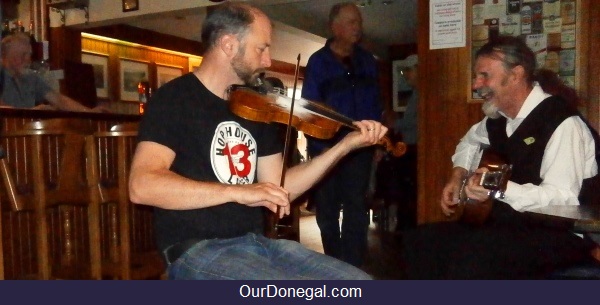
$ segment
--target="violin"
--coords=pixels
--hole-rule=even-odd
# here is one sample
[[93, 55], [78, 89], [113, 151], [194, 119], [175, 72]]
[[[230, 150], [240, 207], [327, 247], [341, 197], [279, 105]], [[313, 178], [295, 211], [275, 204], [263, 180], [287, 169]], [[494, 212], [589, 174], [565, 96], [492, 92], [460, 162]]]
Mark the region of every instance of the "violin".
[[[345, 116], [334, 111], [330, 108], [322, 104], [302, 99], [296, 100], [293, 111], [290, 111], [290, 106], [292, 102], [290, 98], [278, 92], [272, 92], [260, 93], [246, 86], [232, 86], [229, 91], [229, 109], [235, 114], [245, 119], [267, 123], [274, 122], [287, 124], [308, 135], [320, 139], [330, 139], [337, 133], [341, 126], [345, 126], [356, 130], [360, 129], [352, 124], [353, 120]], [[406, 151], [406, 144], [402, 142], [392, 143], [388, 137], [384, 136], [378, 143], [388, 152], [397, 157], [404, 155]]]

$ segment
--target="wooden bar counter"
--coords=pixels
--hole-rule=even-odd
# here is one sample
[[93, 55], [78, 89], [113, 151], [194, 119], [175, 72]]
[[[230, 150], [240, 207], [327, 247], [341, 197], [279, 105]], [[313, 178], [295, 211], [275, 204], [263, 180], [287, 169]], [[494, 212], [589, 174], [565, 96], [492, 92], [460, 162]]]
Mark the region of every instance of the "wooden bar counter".
[[[30, 136], [13, 136], [27, 124], [34, 121], [57, 119], [75, 122], [87, 131], [98, 132], [109, 131], [112, 126], [123, 123], [139, 122], [140, 115], [101, 113], [86, 113], [6, 108], [0, 108], [0, 144], [6, 153], [5, 160], [12, 174], [14, 189], [19, 193], [27, 193], [40, 186], [34, 185], [31, 167], [32, 159]], [[93, 272], [90, 266], [90, 235], [88, 235], [88, 209], [85, 205], [59, 205], [48, 210], [46, 217], [48, 228], [47, 246], [51, 256], [47, 263], [52, 266], [45, 276], [50, 278], [81, 279], [88, 279]], [[0, 279], [38, 279], [41, 271], [37, 248], [40, 239], [36, 224], [39, 220], [31, 210], [18, 211], [10, 202], [5, 183], [0, 183], [0, 232], [2, 240], [0, 258]], [[42, 141], [42, 148], [39, 152], [44, 164], [42, 174], [46, 182], [46, 187], [51, 187], [59, 182], [61, 155], [63, 149], [50, 137]], [[116, 156], [106, 153], [111, 151], [109, 146], [113, 144], [108, 140], [99, 144], [100, 157], [99, 173], [105, 183], [115, 183], [117, 172]], [[153, 247], [152, 225], [144, 224], [143, 232], [135, 233], [144, 238], [144, 247]], [[108, 209], [114, 210], [115, 206], [104, 208], [100, 213], [100, 226], [115, 226]], [[100, 238], [104, 241], [118, 238], [115, 231], [107, 230]], [[102, 257], [110, 257], [112, 250], [103, 242], [101, 247]], [[82, 159], [81, 166], [81, 176], [86, 178], [86, 162], [84, 154], [80, 154]]]
[[87, 113], [77, 112], [55, 111], [9, 108], [4, 108], [0, 107], [0, 122], [2, 132], [17, 130], [27, 122], [32, 122], [30, 121], [57, 118], [64, 118], [78, 120], [85, 120], [94, 126], [96, 126], [97, 131], [106, 131], [112, 126], [116, 124], [128, 122], [138, 122], [142, 116], [127, 114], [105, 113]]

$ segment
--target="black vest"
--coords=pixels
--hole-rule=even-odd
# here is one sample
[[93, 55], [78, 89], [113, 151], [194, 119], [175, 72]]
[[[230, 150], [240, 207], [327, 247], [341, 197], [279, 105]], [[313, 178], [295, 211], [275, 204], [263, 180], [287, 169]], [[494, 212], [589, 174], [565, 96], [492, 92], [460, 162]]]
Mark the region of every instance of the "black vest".
[[[596, 149], [596, 161], [600, 165], [600, 141], [597, 133], [587, 122], [576, 109], [571, 108], [561, 97], [552, 96], [541, 102], [524, 120], [514, 133], [508, 138], [505, 130], [507, 121], [504, 116], [497, 119], [488, 119], [486, 125], [489, 136], [491, 148], [503, 156], [507, 162], [513, 165], [513, 170], [510, 181], [520, 184], [532, 183], [538, 186], [543, 180], [539, 175], [544, 152], [548, 142], [557, 127], [567, 118], [574, 116], [578, 116], [582, 118], [590, 130], [594, 138]], [[600, 204], [600, 196], [593, 193], [600, 185], [599, 174], [594, 177], [585, 179], [579, 195], [580, 204]]]

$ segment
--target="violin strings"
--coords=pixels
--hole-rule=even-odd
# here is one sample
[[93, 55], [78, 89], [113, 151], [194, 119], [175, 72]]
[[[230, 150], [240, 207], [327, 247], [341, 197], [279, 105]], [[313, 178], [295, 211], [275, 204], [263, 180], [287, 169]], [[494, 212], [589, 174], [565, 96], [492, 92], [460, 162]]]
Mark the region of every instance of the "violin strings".
[[[297, 116], [301, 117], [308, 112], [339, 122], [349, 127], [356, 129], [356, 127], [351, 122], [355, 121], [348, 117], [336, 112], [325, 106], [319, 103], [300, 98], [295, 101], [296, 105], [301, 107], [295, 107], [294, 111]], [[275, 92], [273, 93], [276, 97], [276, 104], [283, 108], [288, 108], [290, 103], [289, 97]]]

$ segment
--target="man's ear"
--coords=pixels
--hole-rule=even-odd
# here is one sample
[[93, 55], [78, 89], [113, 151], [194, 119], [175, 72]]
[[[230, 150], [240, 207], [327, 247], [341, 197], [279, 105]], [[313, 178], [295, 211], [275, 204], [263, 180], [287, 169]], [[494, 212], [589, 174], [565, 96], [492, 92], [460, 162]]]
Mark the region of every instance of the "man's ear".
[[516, 80], [526, 79], [525, 70], [523, 66], [519, 65], [517, 65], [511, 69]]
[[228, 57], [232, 58], [233, 57], [237, 54], [239, 46], [239, 42], [236, 36], [234, 35], [225, 35], [220, 38], [220, 47], [221, 49], [227, 56]]

